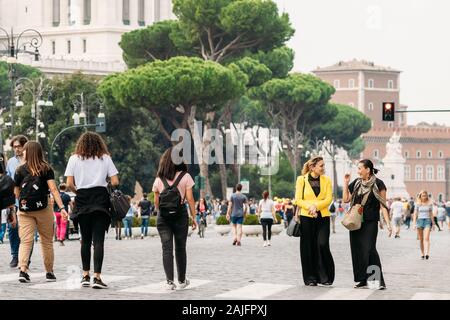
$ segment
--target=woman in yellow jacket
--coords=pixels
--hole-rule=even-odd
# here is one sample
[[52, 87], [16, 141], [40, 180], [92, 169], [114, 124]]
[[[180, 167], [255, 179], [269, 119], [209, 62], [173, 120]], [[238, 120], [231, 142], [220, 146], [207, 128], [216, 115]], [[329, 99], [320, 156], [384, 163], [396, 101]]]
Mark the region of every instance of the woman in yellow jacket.
[[324, 175], [325, 169], [325, 164], [322, 157], [315, 157], [306, 162], [303, 168], [302, 175], [298, 177], [296, 184], [295, 203], [299, 209], [301, 228], [300, 253], [304, 283], [308, 286], [316, 286], [319, 284], [326, 286], [330, 286], [334, 283], [335, 271], [334, 261], [331, 253], [329, 244], [330, 230], [330, 213], [328, 209], [332, 201], [332, 186], [331, 179]]

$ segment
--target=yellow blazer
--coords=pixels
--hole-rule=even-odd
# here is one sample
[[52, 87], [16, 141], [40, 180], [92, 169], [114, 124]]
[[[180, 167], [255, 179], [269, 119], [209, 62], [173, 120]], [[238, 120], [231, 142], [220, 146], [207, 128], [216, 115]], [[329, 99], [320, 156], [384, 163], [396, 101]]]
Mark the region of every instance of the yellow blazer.
[[[333, 199], [332, 190], [332, 184], [331, 180], [328, 176], [320, 175], [320, 194], [316, 197], [314, 192], [307, 178], [307, 175], [304, 176], [298, 176], [296, 184], [295, 203], [301, 210], [301, 216], [312, 217], [308, 212], [310, 205], [316, 205], [317, 209], [321, 212], [322, 217], [326, 217], [330, 216], [329, 207]], [[306, 184], [304, 190], [304, 198], [303, 195], [303, 186], [306, 181]]]

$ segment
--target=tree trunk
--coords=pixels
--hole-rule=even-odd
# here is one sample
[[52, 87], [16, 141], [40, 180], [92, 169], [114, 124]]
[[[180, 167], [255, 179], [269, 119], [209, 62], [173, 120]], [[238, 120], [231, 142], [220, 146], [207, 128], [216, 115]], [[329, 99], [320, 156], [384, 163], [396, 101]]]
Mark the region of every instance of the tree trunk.
[[333, 172], [333, 189], [334, 199], [338, 199], [338, 192], [337, 175], [336, 160], [335, 155], [332, 156]]

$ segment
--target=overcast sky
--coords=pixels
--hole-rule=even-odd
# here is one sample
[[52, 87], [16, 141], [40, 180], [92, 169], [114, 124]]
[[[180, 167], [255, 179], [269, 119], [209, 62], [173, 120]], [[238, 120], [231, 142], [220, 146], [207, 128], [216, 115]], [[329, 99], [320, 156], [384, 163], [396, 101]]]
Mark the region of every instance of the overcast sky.
[[[400, 101], [411, 109], [450, 109], [450, 20], [447, 16], [450, 12], [450, 0], [274, 0], [279, 6], [280, 11], [287, 12], [296, 31], [295, 35], [288, 45], [294, 49], [296, 54], [294, 71], [309, 72], [319, 66], [329, 66], [341, 60], [361, 59], [372, 61], [377, 65], [388, 66], [402, 71], [400, 78]], [[408, 121], [411, 125], [421, 121], [435, 122], [450, 125], [450, 112], [445, 113], [428, 113], [408, 114]]]

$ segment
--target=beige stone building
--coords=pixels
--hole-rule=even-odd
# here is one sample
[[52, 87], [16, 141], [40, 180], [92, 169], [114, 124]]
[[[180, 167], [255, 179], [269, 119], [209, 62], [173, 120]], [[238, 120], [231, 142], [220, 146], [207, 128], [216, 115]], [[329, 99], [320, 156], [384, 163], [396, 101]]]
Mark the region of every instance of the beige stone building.
[[366, 143], [366, 147], [361, 157], [372, 159], [377, 164], [386, 154], [386, 144], [394, 131], [400, 132], [404, 156], [406, 160], [405, 173], [405, 182], [409, 195], [415, 195], [425, 188], [436, 200], [450, 199], [450, 127], [441, 126], [422, 123], [414, 126], [408, 125], [405, 113], [396, 113], [394, 122], [382, 122], [382, 102], [394, 102], [397, 110], [407, 110], [407, 106], [401, 105], [400, 96], [400, 71], [387, 67], [377, 66], [372, 62], [356, 60], [345, 62], [341, 61], [332, 66], [315, 69], [313, 73], [336, 88], [336, 92], [332, 99], [333, 102], [345, 104], [353, 106], [372, 119], [372, 129], [363, 136]]

